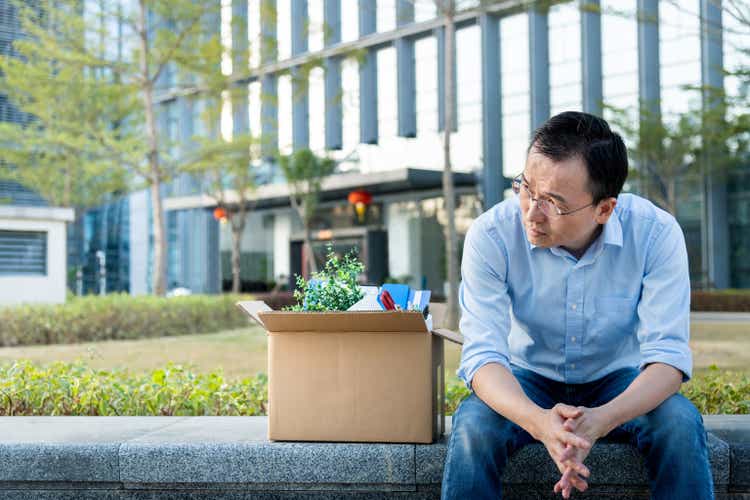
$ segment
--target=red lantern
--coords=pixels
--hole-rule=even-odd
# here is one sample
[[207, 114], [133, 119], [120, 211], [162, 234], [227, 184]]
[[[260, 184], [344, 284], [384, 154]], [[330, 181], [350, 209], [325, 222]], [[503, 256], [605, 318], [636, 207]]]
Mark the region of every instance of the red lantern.
[[354, 205], [358, 218], [359, 222], [363, 224], [367, 206], [372, 203], [372, 195], [368, 192], [364, 190], [357, 190], [349, 193], [348, 198], [350, 204]]
[[221, 222], [225, 222], [227, 219], [227, 214], [225, 209], [221, 207], [218, 207], [213, 210], [213, 215], [215, 219]]

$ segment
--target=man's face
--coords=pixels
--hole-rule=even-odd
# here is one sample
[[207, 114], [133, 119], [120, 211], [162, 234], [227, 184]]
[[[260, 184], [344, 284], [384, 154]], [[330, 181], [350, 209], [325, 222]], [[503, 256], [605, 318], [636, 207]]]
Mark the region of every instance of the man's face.
[[[616, 203], [614, 197], [602, 201], [597, 205], [592, 205], [568, 215], [556, 216], [554, 207], [552, 207], [552, 216], [545, 215], [536, 203], [532, 202], [522, 186], [520, 196], [522, 219], [528, 240], [534, 245], [546, 248], [556, 246], [561, 246], [575, 253], [584, 251], [597, 235], [598, 226], [605, 223]], [[552, 203], [564, 213], [591, 204], [593, 200], [592, 194], [588, 191], [588, 173], [582, 159], [577, 157], [557, 162], [545, 156], [532, 147], [528, 155], [522, 181], [535, 199], [544, 199]]]

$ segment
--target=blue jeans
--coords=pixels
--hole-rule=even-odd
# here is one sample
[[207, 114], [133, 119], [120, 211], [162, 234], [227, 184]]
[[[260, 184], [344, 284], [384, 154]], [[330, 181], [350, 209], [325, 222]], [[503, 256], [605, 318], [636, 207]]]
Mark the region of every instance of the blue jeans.
[[[702, 417], [693, 404], [682, 395], [676, 394], [671, 396], [651, 412], [627, 422], [614, 430], [607, 436], [607, 440], [633, 443], [645, 459], [653, 499], [713, 499], [713, 484], [708, 457], [707, 440]], [[524, 429], [494, 411], [473, 393], [462, 401], [453, 418], [442, 484], [442, 499], [497, 499], [501, 497], [501, 476], [508, 459], [516, 450], [535, 441]], [[542, 408], [548, 409], [559, 403], [593, 408], [607, 403], [625, 390], [640, 372], [635, 367], [618, 370], [598, 380], [581, 384], [567, 384], [548, 379], [531, 371], [514, 366], [512, 371], [529, 398]]]

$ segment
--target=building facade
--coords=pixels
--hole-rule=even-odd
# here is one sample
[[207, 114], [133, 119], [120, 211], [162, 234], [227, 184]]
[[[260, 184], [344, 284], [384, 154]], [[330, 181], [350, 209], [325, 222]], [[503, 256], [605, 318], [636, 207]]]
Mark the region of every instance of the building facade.
[[[390, 277], [442, 293], [444, 286], [443, 230], [445, 219], [440, 187], [441, 142], [444, 119], [443, 23], [430, 0], [224, 0], [219, 30], [233, 46], [250, 48], [252, 76], [236, 83], [247, 90], [248, 99], [226, 104], [222, 126], [227, 135], [250, 131], [284, 154], [305, 147], [338, 160], [337, 174], [326, 182], [320, 212], [313, 222], [315, 253], [321, 257], [329, 241], [338, 251], [357, 246], [373, 272], [366, 278], [374, 282]], [[508, 196], [508, 180], [522, 171], [530, 133], [550, 116], [565, 110], [580, 110], [608, 117], [608, 107], [637, 108], [641, 102], [668, 122], [701, 101], [701, 95], [684, 90], [686, 85], [740, 91], [737, 81], [722, 71], [741, 62], [738, 47], [748, 46], [750, 40], [712, 1], [600, 0], [557, 2], [542, 10], [520, 1], [473, 4], [464, 1], [456, 20], [453, 162], [458, 188], [457, 224], [461, 235], [478, 214]], [[676, 213], [688, 242], [692, 283], [696, 287], [750, 287], [747, 253], [750, 246], [750, 172], [741, 168], [728, 178], [708, 174], [698, 186], [683, 189]], [[230, 230], [211, 216], [216, 203], [205, 194], [201, 180], [184, 174], [164, 190], [169, 243], [168, 286], [212, 293], [229, 287]], [[301, 224], [289, 206], [286, 186], [271, 162], [256, 167], [264, 179], [254, 194], [242, 243], [242, 279], [246, 289], [261, 289], [285, 282], [302, 269]], [[129, 290], [134, 293], [148, 292], [150, 279], [149, 206], [148, 192], [129, 196], [128, 227], [120, 230], [129, 235]], [[200, 101], [171, 91], [167, 80], [159, 104], [160, 133], [186, 148], [194, 136], [204, 133], [200, 118]], [[365, 189], [374, 196], [365, 219], [358, 219], [347, 199], [348, 192]], [[313, 59], [323, 61], [301, 85], [297, 72]], [[226, 28], [239, 20], [248, 30]], [[265, 50], [260, 40], [275, 40]]]
[[[0, 179], [0, 305], [40, 302], [47, 303], [60, 303], [65, 301], [67, 286], [67, 224], [73, 221], [73, 210], [48, 206], [47, 201], [32, 191], [12, 181]], [[15, 40], [25, 37], [16, 10], [8, 1], [0, 1], [0, 55], [17, 57], [12, 44]], [[0, 93], [0, 121], [24, 124], [30, 121], [31, 117], [20, 111], [10, 103], [6, 95]], [[30, 0], [26, 4], [33, 8], [39, 8], [41, 2]]]

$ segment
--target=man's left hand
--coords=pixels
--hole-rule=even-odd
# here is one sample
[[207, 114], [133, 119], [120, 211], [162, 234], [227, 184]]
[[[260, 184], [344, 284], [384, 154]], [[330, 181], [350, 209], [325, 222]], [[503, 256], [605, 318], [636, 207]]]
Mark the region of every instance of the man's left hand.
[[[562, 426], [567, 430], [585, 439], [590, 443], [592, 448], [596, 441], [605, 435], [610, 431], [610, 422], [599, 408], [576, 407], [582, 412], [580, 416], [574, 419], [567, 419]], [[555, 493], [561, 492], [564, 499], [569, 499], [575, 481], [579, 479], [577, 472], [570, 466], [566, 467], [560, 480], [555, 484], [554, 489]], [[587, 449], [574, 448], [575, 460], [580, 463], [584, 461], [590, 452], [591, 448]]]

